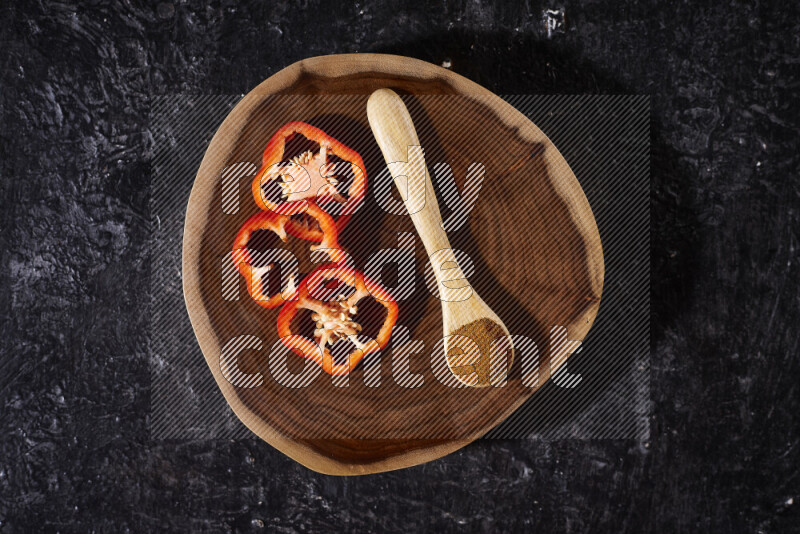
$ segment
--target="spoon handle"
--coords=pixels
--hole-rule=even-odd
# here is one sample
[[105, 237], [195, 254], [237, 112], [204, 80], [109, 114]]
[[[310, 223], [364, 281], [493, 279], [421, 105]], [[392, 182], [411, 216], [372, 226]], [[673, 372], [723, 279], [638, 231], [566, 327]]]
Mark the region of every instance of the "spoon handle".
[[452, 302], [465, 300], [471, 296], [471, 289], [455, 257], [443, 227], [439, 207], [424, 158], [424, 153], [409, 113], [401, 98], [391, 89], [377, 89], [370, 97], [367, 104], [368, 121], [396, 185], [429, 257], [439, 285], [441, 299]]
[[429, 255], [443, 248], [450, 248], [446, 234], [442, 228], [442, 220], [437, 200], [434, 192], [421, 145], [408, 110], [400, 97], [391, 89], [378, 89], [370, 97], [367, 104], [367, 114], [370, 126], [405, 205], [424, 243]]

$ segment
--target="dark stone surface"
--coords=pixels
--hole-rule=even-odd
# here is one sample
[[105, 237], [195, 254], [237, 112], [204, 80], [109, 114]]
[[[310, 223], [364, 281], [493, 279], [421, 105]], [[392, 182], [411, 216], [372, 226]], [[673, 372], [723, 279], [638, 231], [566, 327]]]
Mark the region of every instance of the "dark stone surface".
[[[0, 8], [0, 39], [3, 48], [0, 135], [0, 236], [2, 276], [0, 280], [0, 532], [63, 531], [406, 531], [789, 532], [800, 522], [800, 436], [797, 428], [800, 324], [800, 203], [797, 93], [800, 22], [797, 3], [733, 1], [715, 8], [698, 3], [648, 2], [630, 6], [608, 1], [490, 6], [488, 2], [427, 3], [411, 9], [396, 1], [380, 5], [305, 2], [296, 7], [282, 1], [258, 7], [233, 0], [201, 4], [7, 1]], [[260, 441], [153, 443], [148, 440], [149, 379], [146, 323], [148, 276], [148, 98], [161, 93], [244, 93], [282, 67], [309, 55], [361, 51], [393, 52], [442, 63], [498, 93], [642, 93], [652, 95], [652, 441], [478, 442], [440, 461], [398, 472], [354, 479], [326, 477], [308, 471]], [[565, 24], [548, 38], [542, 10], [564, 6]]]

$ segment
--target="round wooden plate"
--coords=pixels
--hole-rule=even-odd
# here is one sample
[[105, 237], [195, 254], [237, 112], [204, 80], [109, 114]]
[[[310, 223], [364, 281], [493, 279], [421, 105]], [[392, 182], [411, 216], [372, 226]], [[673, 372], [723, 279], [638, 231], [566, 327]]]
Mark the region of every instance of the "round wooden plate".
[[[574, 174], [551, 141], [523, 115], [493, 93], [448, 70], [411, 58], [373, 54], [352, 54], [311, 58], [291, 65], [260, 84], [231, 111], [212, 140], [198, 172], [188, 204], [183, 245], [183, 282], [188, 311], [203, 354], [226, 400], [243, 423], [264, 440], [303, 465], [323, 473], [347, 475], [387, 471], [433, 460], [468, 444], [505, 419], [544, 383], [565, 360], [549, 356], [550, 332], [554, 326], [565, 326], [570, 340], [583, 340], [597, 315], [603, 283], [604, 267], [599, 234], [590, 206]], [[410, 356], [407, 372], [416, 374], [416, 383], [398, 379], [400, 351], [393, 346], [364, 360], [350, 376], [347, 388], [323, 374], [303, 387], [287, 388], [272, 377], [268, 354], [278, 340], [274, 322], [279, 311], [259, 308], [242, 289], [234, 300], [222, 291], [224, 265], [239, 226], [257, 210], [248, 186], [267, 140], [279, 126], [294, 119], [314, 124], [358, 151], [364, 159], [371, 188], [364, 203], [340, 238], [361, 270], [376, 250], [397, 248], [401, 231], [414, 236], [416, 265], [414, 290], [400, 304], [399, 322], [420, 350]], [[448, 233], [453, 247], [463, 251], [473, 264], [472, 285], [515, 335], [525, 336], [539, 348], [518, 343], [514, 364], [504, 387], [456, 389], [436, 378], [436, 345], [442, 335], [441, 305], [428, 289], [424, 273], [427, 259], [409, 217], [385, 212], [374, 198], [374, 185], [386, 166], [367, 124], [366, 101], [373, 90], [389, 86], [405, 97], [433, 174], [437, 163], [447, 163], [458, 186], [463, 188], [468, 166], [479, 161], [485, 168], [485, 178], [477, 200], [463, 226]], [[223, 346], [239, 336], [251, 336], [252, 346], [238, 355], [238, 370], [259, 378], [257, 387], [236, 387], [224, 377], [219, 361]], [[222, 175], [236, 168], [242, 175], [238, 207], [222, 202]], [[285, 247], [297, 256], [302, 273], [313, 267], [306, 242], [291, 240], [285, 246], [276, 240], [265, 245]], [[301, 372], [306, 361], [291, 354], [285, 358], [291, 372]], [[383, 270], [383, 283], [391, 288], [400, 276], [390, 268]], [[444, 219], [450, 213], [440, 196]]]

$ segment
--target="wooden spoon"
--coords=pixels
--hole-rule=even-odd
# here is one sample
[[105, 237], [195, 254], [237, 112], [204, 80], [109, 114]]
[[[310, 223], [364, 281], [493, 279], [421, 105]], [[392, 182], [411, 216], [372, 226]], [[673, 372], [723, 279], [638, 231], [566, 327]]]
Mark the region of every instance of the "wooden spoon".
[[442, 305], [444, 348], [448, 367], [459, 381], [472, 387], [484, 387], [491, 384], [502, 385], [513, 361], [513, 348], [508, 330], [499, 318], [485, 303], [471, 286], [459, 265], [442, 225], [442, 219], [421, 146], [408, 110], [399, 96], [389, 89], [379, 89], [372, 93], [367, 103], [367, 113], [370, 126], [431, 262], [437, 282]]

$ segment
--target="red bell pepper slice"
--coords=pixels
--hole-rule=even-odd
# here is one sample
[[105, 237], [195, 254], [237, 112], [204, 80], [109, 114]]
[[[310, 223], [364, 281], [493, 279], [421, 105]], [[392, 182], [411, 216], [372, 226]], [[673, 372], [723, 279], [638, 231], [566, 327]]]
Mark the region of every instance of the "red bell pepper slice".
[[[342, 213], [336, 221], [337, 231], [341, 233], [357, 208], [363, 201], [367, 185], [367, 179], [363, 160], [357, 152], [330, 136], [320, 129], [300, 121], [294, 121], [284, 125], [272, 136], [263, 153], [261, 168], [252, 182], [252, 190], [256, 204], [263, 210], [276, 211], [281, 214], [292, 215], [304, 212], [307, 206], [325, 199], [332, 199], [344, 205]], [[328, 161], [328, 154], [332, 154], [351, 164], [354, 179], [345, 199], [337, 189], [338, 181], [330, 175], [331, 165]], [[321, 150], [315, 155], [308, 152], [294, 158], [289, 163], [282, 165], [286, 143], [298, 134], [319, 145]], [[322, 240], [324, 232], [307, 226], [293, 219], [286, 226], [286, 230], [293, 236], [316, 241]], [[263, 186], [266, 181], [278, 179], [286, 201], [279, 203], [264, 197]]]
[[[258, 230], [270, 230], [276, 233], [282, 241], [287, 242], [287, 228], [290, 222], [290, 217], [271, 211], [263, 211], [257, 213], [246, 220], [236, 235], [232, 248], [234, 263], [240, 273], [245, 279], [248, 292], [255, 302], [265, 308], [275, 308], [283, 304], [285, 300], [292, 300], [296, 291], [291, 282], [286, 298], [279, 292], [274, 295], [266, 295], [263, 278], [274, 266], [274, 264], [261, 267], [254, 267], [252, 256], [248, 247], [248, 243], [253, 233]], [[338, 243], [338, 235], [334, 221], [327, 212], [314, 203], [309, 203], [307, 213], [318, 221], [323, 237], [319, 244], [310, 246], [312, 250], [324, 249], [335, 263], [345, 263], [349, 258], [345, 252]]]
[[[344, 375], [349, 373], [366, 355], [383, 349], [387, 344], [398, 316], [398, 304], [389, 292], [353, 268], [328, 264], [317, 268], [306, 276], [298, 287], [297, 299], [286, 303], [281, 310], [277, 319], [277, 329], [283, 343], [297, 354], [314, 362], [330, 375]], [[386, 308], [387, 313], [383, 323], [375, 339], [362, 344], [356, 337], [362, 328], [354, 319], [359, 301], [371, 295]], [[317, 327], [314, 333], [314, 340], [291, 332], [291, 322], [301, 309], [309, 309]], [[354, 292], [348, 297], [325, 301], [313, 297], [312, 292], [327, 285], [330, 281], [337, 281], [354, 288]], [[346, 363], [336, 363], [328, 347], [341, 339], [348, 339], [356, 348], [348, 355]]]

